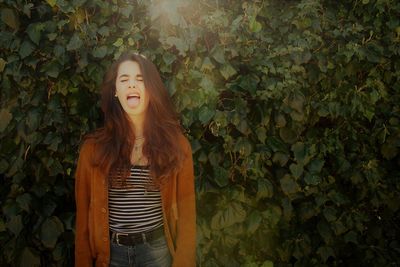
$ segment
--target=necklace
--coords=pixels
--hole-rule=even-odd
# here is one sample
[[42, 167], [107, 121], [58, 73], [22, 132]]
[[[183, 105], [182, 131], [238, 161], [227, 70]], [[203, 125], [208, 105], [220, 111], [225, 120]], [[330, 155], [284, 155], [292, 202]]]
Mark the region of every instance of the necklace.
[[[142, 142], [138, 144], [135, 144], [133, 148], [131, 161], [133, 165], [140, 165], [142, 163], [143, 159], [143, 154], [142, 150], [143, 142]], [[142, 138], [143, 140], [143, 137]]]

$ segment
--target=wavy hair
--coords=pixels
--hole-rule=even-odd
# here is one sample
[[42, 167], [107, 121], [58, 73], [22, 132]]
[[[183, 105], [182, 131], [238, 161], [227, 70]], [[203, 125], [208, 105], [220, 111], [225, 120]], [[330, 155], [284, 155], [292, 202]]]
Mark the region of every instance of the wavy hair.
[[126, 178], [129, 174], [131, 164], [130, 160], [133, 147], [135, 143], [135, 135], [129, 117], [123, 109], [118, 99], [114, 97], [116, 90], [115, 83], [119, 66], [126, 61], [133, 61], [138, 63], [143, 77], [145, 89], [149, 97], [149, 103], [145, 114], [144, 127], [143, 132], [145, 139], [143, 146], [143, 154], [148, 160], [150, 170], [151, 184], [158, 186], [162, 185], [170, 174], [177, 170], [181, 167], [184, 155], [182, 148], [179, 141], [182, 134], [182, 128], [169, 95], [162, 81], [159, 73], [155, 65], [149, 60], [142, 55], [130, 53], [125, 53], [120, 56], [111, 66], [104, 76], [101, 88], [101, 107], [104, 114], [104, 126], [98, 129], [87, 137], [93, 139], [96, 145], [94, 160], [94, 165], [98, 166], [101, 170], [109, 175], [110, 182], [114, 184], [125, 184]]

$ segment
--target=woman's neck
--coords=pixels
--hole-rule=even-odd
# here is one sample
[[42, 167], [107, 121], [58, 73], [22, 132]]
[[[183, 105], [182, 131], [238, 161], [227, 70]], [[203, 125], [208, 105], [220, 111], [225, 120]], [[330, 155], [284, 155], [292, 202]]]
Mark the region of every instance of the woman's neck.
[[130, 116], [130, 120], [132, 124], [133, 127], [132, 128], [134, 132], [134, 134], [136, 138], [140, 138], [144, 136], [143, 128], [144, 124], [144, 119], [142, 116], [138, 116], [132, 117], [134, 116]]

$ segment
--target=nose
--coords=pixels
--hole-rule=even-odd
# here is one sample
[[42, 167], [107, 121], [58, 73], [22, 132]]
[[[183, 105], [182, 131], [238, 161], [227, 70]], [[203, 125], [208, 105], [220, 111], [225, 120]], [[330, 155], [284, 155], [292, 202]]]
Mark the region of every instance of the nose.
[[135, 88], [135, 81], [134, 80], [130, 80], [129, 85], [130, 88]]

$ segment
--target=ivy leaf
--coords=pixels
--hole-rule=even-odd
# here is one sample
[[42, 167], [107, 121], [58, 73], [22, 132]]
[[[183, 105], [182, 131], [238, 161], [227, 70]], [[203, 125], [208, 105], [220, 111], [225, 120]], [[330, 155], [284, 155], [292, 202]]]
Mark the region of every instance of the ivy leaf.
[[[224, 247], [233, 247], [237, 245], [239, 243], [240, 239], [236, 236], [230, 234], [226, 234], [221, 237], [221, 245]], [[238, 235], [241, 233], [237, 233]]]
[[306, 153], [304, 143], [300, 142], [297, 142], [291, 146], [291, 150], [293, 151], [295, 159], [298, 163], [303, 163], [305, 158]]
[[247, 223], [247, 234], [251, 236], [251, 235], [255, 233], [255, 231], [259, 228], [262, 221], [262, 217], [259, 211], [255, 210], [251, 212], [246, 221]]
[[325, 207], [323, 211], [323, 214], [325, 218], [328, 222], [332, 222], [336, 220], [336, 216], [337, 210], [335, 208], [331, 207]]
[[325, 246], [318, 248], [317, 253], [318, 254], [319, 254], [323, 262], [325, 262], [327, 261], [329, 257], [334, 257], [334, 252], [332, 248], [330, 247]]
[[110, 36], [109, 35], [109, 27], [105, 26], [103, 26], [99, 28], [97, 32], [104, 37]]
[[333, 230], [337, 236], [338, 236], [344, 233], [345, 231], [346, 233], [347, 228], [345, 226], [340, 220], [337, 220], [332, 223], [331, 224], [331, 225], [333, 229]]
[[215, 113], [215, 111], [207, 107], [203, 106], [200, 111], [199, 114], [199, 119], [202, 123], [203, 125], [207, 123], [211, 120]]
[[293, 130], [288, 127], [282, 127], [284, 128], [280, 128], [279, 133], [280, 136], [285, 143], [292, 144], [296, 141], [297, 137], [296, 134]]
[[[54, 201], [50, 200], [45, 201], [44, 198], [42, 198], [42, 200], [39, 211], [42, 216], [51, 216], [55, 210], [57, 206], [57, 205]], [[35, 193], [40, 197], [42, 197], [45, 195], [46, 191], [47, 190], [45, 189], [50, 190], [42, 185], [35, 188], [34, 194]]]
[[21, 195], [19, 195], [16, 199], [16, 201], [22, 209], [28, 212], [30, 212], [30, 210], [32, 199], [31, 195], [29, 193], [25, 193]]
[[273, 186], [271, 182], [267, 179], [263, 178], [257, 180], [258, 183], [257, 190], [256, 200], [258, 201], [263, 198], [271, 198], [273, 195]]
[[303, 173], [303, 164], [296, 164], [292, 163], [294, 164], [290, 164], [289, 168], [292, 174], [295, 178], [299, 178]]
[[344, 241], [347, 243], [348, 243], [352, 242], [350, 243], [358, 244], [357, 237], [357, 233], [353, 231], [349, 231], [344, 237]]
[[260, 80], [258, 76], [256, 75], [241, 75], [243, 76], [239, 76], [238, 81], [239, 81], [238, 85], [242, 88], [247, 91], [252, 95], [254, 95], [259, 87]]
[[0, 173], [4, 173], [8, 171], [7, 170], [9, 167], [9, 165], [7, 161], [3, 159], [0, 159]]
[[272, 157], [273, 162], [278, 164], [283, 167], [284, 166], [285, 166], [289, 159], [288, 155], [286, 153], [278, 151], [279, 152], [274, 153], [273, 158]]
[[56, 176], [58, 174], [63, 174], [64, 172], [63, 167], [59, 160], [54, 160], [50, 166], [49, 167], [49, 175], [52, 176]]
[[329, 224], [322, 220], [322, 221], [319, 222], [317, 226], [318, 233], [319, 233], [325, 242], [325, 243], [329, 243], [328, 244], [332, 242], [333, 234], [333, 233], [331, 229]]
[[39, 253], [35, 250], [29, 247], [25, 247], [22, 252], [20, 257], [20, 261], [21, 261], [19, 266], [24, 267], [32, 267], [41, 266], [41, 263]]
[[212, 63], [209, 57], [205, 57], [202, 64], [201, 69], [203, 71], [212, 71], [215, 67]]
[[265, 127], [258, 127], [256, 130], [256, 132], [258, 139], [261, 143], [265, 143], [265, 141], [267, 137], [267, 131]]
[[61, 213], [60, 218], [65, 226], [65, 229], [68, 230], [73, 230], [75, 226], [75, 212], [66, 212], [62, 214]]
[[41, 227], [40, 233], [40, 237], [43, 244], [46, 248], [54, 248], [57, 242], [58, 238], [64, 230], [63, 224], [62, 223], [58, 217], [54, 216], [51, 217], [46, 219], [43, 223]]
[[280, 207], [276, 205], [271, 205], [269, 208], [262, 212], [262, 215], [263, 217], [267, 222], [268, 227], [272, 228], [278, 224], [282, 216], [282, 211]]
[[206, 75], [204, 75], [204, 76], [201, 80], [200, 84], [201, 88], [202, 88], [206, 91], [208, 92], [214, 89], [214, 85], [212, 80]]
[[54, 54], [57, 58], [61, 57], [65, 55], [65, 47], [59, 45], [55, 45], [53, 52]]
[[212, 55], [215, 60], [219, 63], [224, 64], [225, 62], [224, 52], [223, 48], [219, 47], [221, 46], [216, 46], [213, 50]]
[[268, 260], [266, 260], [266, 262], [265, 260], [261, 266], [262, 267], [274, 267], [274, 265], [272, 261]]
[[22, 217], [21, 215], [15, 215], [17, 216], [12, 216], [10, 220], [6, 223], [8, 229], [17, 237], [23, 228]]
[[56, 4], [57, 0], [46, 0], [47, 3], [52, 7], [54, 7]]
[[49, 145], [48, 149], [52, 150], [53, 151], [57, 151], [58, 147], [58, 146], [62, 141], [61, 137], [59, 136], [55, 136], [53, 132], [49, 132], [46, 136], [44, 140], [43, 139], [43, 144]]
[[245, 192], [245, 188], [242, 186], [238, 186], [238, 185], [233, 188], [230, 188], [229, 193], [229, 198], [232, 200], [236, 200], [243, 203], [247, 203], [248, 199]]
[[19, 51], [19, 55], [20, 55], [22, 59], [27, 57], [28, 56], [35, 50], [35, 46], [29, 41], [24, 41], [21, 46]]
[[41, 71], [41, 72], [45, 72], [49, 77], [57, 78], [60, 72], [60, 67], [58, 63], [54, 60], [50, 62], [42, 66]]
[[279, 128], [285, 127], [287, 122], [286, 121], [285, 116], [281, 114], [278, 114], [275, 118], [276, 123], [276, 127]]
[[256, 33], [260, 31], [261, 31], [262, 27], [261, 23], [257, 21], [255, 16], [253, 16], [252, 18], [251, 16], [249, 23], [249, 27], [250, 31]]
[[278, 138], [274, 136], [273, 136], [269, 138], [268, 137], [267, 142], [268, 146], [272, 149], [273, 152], [281, 151], [282, 152], [286, 152], [287, 150], [285, 144]]
[[34, 23], [32, 24], [31, 24], [27, 27], [26, 31], [31, 40], [38, 46], [41, 38], [41, 32], [44, 28], [44, 24]]
[[19, 20], [18, 16], [14, 10], [9, 8], [3, 8], [1, 11], [1, 20], [7, 25], [13, 29], [16, 30], [19, 28]]
[[285, 175], [280, 181], [281, 187], [283, 191], [286, 195], [290, 195], [296, 193], [300, 191], [300, 188], [296, 181], [292, 179], [290, 175]]
[[67, 51], [70, 51], [77, 50], [82, 47], [83, 43], [83, 41], [82, 41], [77, 33], [75, 33], [72, 37], [67, 45]]
[[0, 72], [3, 72], [5, 67], [6, 67], [7, 61], [3, 60], [5, 59], [0, 58]]
[[242, 155], [243, 155], [247, 156], [251, 154], [252, 150], [252, 145], [249, 141], [248, 139], [244, 138], [238, 138], [238, 139], [235, 145], [234, 150], [238, 152]]
[[171, 47], [175, 46], [175, 48], [179, 51], [179, 55], [186, 56], [186, 52], [189, 48], [189, 46], [187, 42], [182, 39], [172, 36], [171, 36], [166, 39], [166, 43]]
[[300, 113], [304, 112], [303, 111], [304, 101], [305, 103], [305, 97], [302, 95], [298, 93], [296, 94], [295, 94], [288, 99], [287, 104], [293, 109]]
[[[388, 160], [392, 159], [398, 154], [398, 150], [395, 145], [389, 142], [382, 145], [380, 151], [384, 158]], [[0, 130], [1, 132], [1, 128], [0, 126]]]
[[2, 209], [3, 214], [8, 218], [11, 218], [19, 214], [20, 210], [19, 205], [14, 201], [7, 201], [7, 202], [3, 204]]
[[121, 47], [123, 44], [123, 39], [122, 38], [118, 38], [113, 44], [113, 46], [117, 47]]
[[310, 172], [306, 172], [305, 176], [304, 177], [304, 182], [305, 180], [306, 184], [311, 185], [318, 185], [320, 182], [320, 177], [318, 175], [309, 173]]
[[6, 109], [1, 109], [0, 112], [0, 132], [3, 132], [6, 128], [10, 122], [12, 118], [12, 114]]
[[29, 128], [32, 131], [36, 130], [39, 126], [41, 118], [41, 114], [39, 110], [37, 109], [33, 109], [29, 111], [26, 118], [26, 124]]
[[243, 222], [246, 218], [246, 212], [243, 207], [242, 204], [234, 201], [227, 203], [227, 206], [222, 209], [218, 210], [216, 214], [212, 217], [211, 222], [211, 228], [215, 230], [222, 230], [220, 229], [226, 228], [236, 223]]
[[177, 89], [177, 87], [176, 78], [174, 77], [173, 76], [170, 80], [166, 81], [166, 86], [168, 91], [170, 95], [171, 96], [172, 96], [176, 93]]
[[66, 256], [64, 256], [66, 252], [65, 249], [65, 244], [63, 243], [58, 243], [52, 252], [53, 257], [55, 261], [60, 261]]
[[293, 207], [290, 200], [288, 198], [284, 198], [281, 205], [283, 209], [283, 217], [284, 217], [286, 221], [288, 221], [292, 218], [293, 212]]
[[169, 65], [173, 63], [176, 59], [176, 56], [174, 54], [167, 52], [163, 54], [163, 60], [165, 63], [165, 64]]
[[309, 171], [314, 174], [320, 173], [325, 162], [324, 160], [320, 159], [314, 159], [309, 163], [308, 167]]
[[225, 79], [227, 80], [231, 77], [237, 73], [237, 71], [229, 64], [225, 64], [220, 70], [220, 72]]
[[30, 19], [31, 17], [31, 10], [34, 6], [34, 4], [32, 3], [28, 3], [30, 4], [25, 4], [23, 8], [23, 13], [27, 15]]
[[218, 186], [223, 187], [227, 186], [229, 182], [229, 173], [226, 169], [219, 166], [215, 166], [213, 167], [215, 180], [218, 185]]
[[104, 58], [104, 57], [107, 53], [107, 47], [105, 46], [102, 46], [94, 48], [93, 53], [92, 51], [92, 55], [96, 58]]
[[124, 7], [120, 8], [120, 11], [122, 15], [126, 18], [129, 18], [130, 14], [131, 16], [132, 10], [135, 8], [131, 5], [125, 5]]

